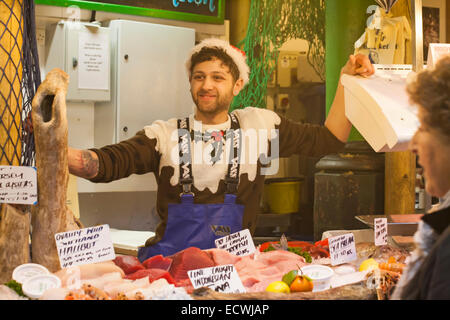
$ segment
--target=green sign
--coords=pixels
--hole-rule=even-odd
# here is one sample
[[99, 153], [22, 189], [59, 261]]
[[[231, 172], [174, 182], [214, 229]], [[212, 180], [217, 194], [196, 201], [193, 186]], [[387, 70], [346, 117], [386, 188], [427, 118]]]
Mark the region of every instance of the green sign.
[[114, 12], [124, 14], [146, 16], [167, 19], [206, 23], [223, 24], [225, 12], [225, 0], [98, 0], [94, 1], [72, 0], [35, 0], [36, 4], [48, 5], [64, 7], [76, 6], [83, 9], [99, 11]]

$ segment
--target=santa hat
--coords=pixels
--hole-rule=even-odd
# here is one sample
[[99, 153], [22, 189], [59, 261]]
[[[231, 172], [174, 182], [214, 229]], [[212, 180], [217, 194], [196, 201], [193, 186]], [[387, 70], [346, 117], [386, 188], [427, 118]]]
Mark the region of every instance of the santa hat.
[[248, 83], [250, 70], [249, 66], [247, 65], [245, 52], [231, 45], [226, 41], [220, 39], [214, 38], [209, 38], [202, 41], [193, 48], [190, 53], [185, 65], [189, 76], [191, 71], [191, 64], [192, 56], [197, 53], [201, 51], [202, 48], [207, 47], [216, 47], [224, 50], [227, 55], [233, 60], [237, 67], [239, 71], [239, 76], [244, 82], [244, 86]]

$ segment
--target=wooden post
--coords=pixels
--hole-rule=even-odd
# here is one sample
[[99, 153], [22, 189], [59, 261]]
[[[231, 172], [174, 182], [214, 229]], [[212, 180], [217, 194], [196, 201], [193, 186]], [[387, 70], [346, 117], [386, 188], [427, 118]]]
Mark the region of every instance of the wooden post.
[[0, 165], [20, 165], [21, 151], [21, 127], [22, 97], [21, 93], [22, 69], [21, 53], [23, 40], [23, 19], [19, 20], [22, 15], [22, 0], [18, 1], [9, 0], [0, 2], [0, 18], [3, 23], [0, 26], [0, 43], [2, 47], [0, 51], [0, 66], [3, 70], [0, 76], [0, 123], [0, 148], [2, 149], [0, 155]]
[[[415, 187], [416, 165], [416, 156], [409, 151], [397, 152], [386, 153], [385, 158], [385, 214], [389, 215], [396, 214], [411, 214], [415, 212]], [[404, 15], [411, 19], [411, 27], [413, 31], [411, 48], [412, 52], [412, 61], [414, 71], [419, 71], [423, 69], [422, 16], [422, 0], [399, 0], [399, 3], [394, 5], [392, 12], [395, 16]]]
[[415, 212], [415, 193], [416, 159], [415, 155], [409, 151], [402, 152], [390, 152], [385, 154], [385, 215], [400, 214], [411, 214]]
[[227, 2], [230, 22], [230, 43], [235, 46], [240, 42], [246, 37], [248, 23], [250, 11], [250, 0], [231, 0]]

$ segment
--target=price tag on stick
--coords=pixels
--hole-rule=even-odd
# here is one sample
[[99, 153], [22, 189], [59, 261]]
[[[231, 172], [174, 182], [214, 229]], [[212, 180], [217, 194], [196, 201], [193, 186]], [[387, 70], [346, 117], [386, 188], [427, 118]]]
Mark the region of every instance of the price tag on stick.
[[376, 246], [380, 246], [388, 244], [387, 243], [387, 237], [388, 231], [387, 218], [375, 218], [374, 221], [374, 242]]
[[347, 263], [353, 261], [357, 259], [355, 242], [353, 233], [349, 233], [329, 238], [329, 246], [331, 262], [333, 266], [342, 264]]
[[188, 271], [188, 275], [191, 282], [194, 288], [197, 289], [202, 287], [206, 287], [210, 288], [215, 291], [219, 292], [230, 293], [245, 293], [246, 291], [237, 272], [232, 264], [227, 265], [223, 265], [207, 268], [205, 268]]
[[249, 229], [245, 229], [240, 231], [221, 238], [215, 240], [215, 244], [218, 249], [223, 249], [237, 256], [244, 256], [252, 254], [256, 250]]

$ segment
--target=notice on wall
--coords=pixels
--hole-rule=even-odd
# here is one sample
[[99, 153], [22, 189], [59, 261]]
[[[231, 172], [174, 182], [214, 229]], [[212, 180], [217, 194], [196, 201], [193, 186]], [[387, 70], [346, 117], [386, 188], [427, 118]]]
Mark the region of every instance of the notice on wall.
[[100, 262], [115, 259], [115, 253], [110, 234], [109, 224], [69, 231], [55, 234], [55, 239], [61, 267], [63, 268], [80, 265]]
[[202, 287], [207, 287], [217, 292], [232, 293], [245, 293], [246, 291], [241, 281], [237, 272], [232, 264], [227, 265], [223, 265], [207, 268], [205, 268], [188, 271], [188, 275], [191, 282], [195, 290]]
[[387, 239], [388, 231], [387, 218], [375, 218], [374, 221], [374, 242], [376, 246], [380, 246], [388, 244], [387, 243]]
[[228, 251], [228, 252], [237, 256], [245, 256], [254, 253], [255, 249], [254, 243], [250, 233], [249, 229], [246, 229], [215, 240], [215, 244], [218, 249], [222, 249]]
[[331, 262], [333, 266], [342, 264], [347, 263], [353, 261], [357, 259], [355, 242], [353, 233], [346, 234], [329, 238], [329, 246]]
[[37, 190], [37, 172], [35, 167], [19, 166], [0, 166], [0, 203], [21, 204], [25, 204], [32, 205], [37, 204], [38, 199]]
[[109, 71], [110, 67], [109, 34], [98, 32], [79, 32], [78, 63], [78, 88], [82, 89], [105, 90], [109, 90]]

